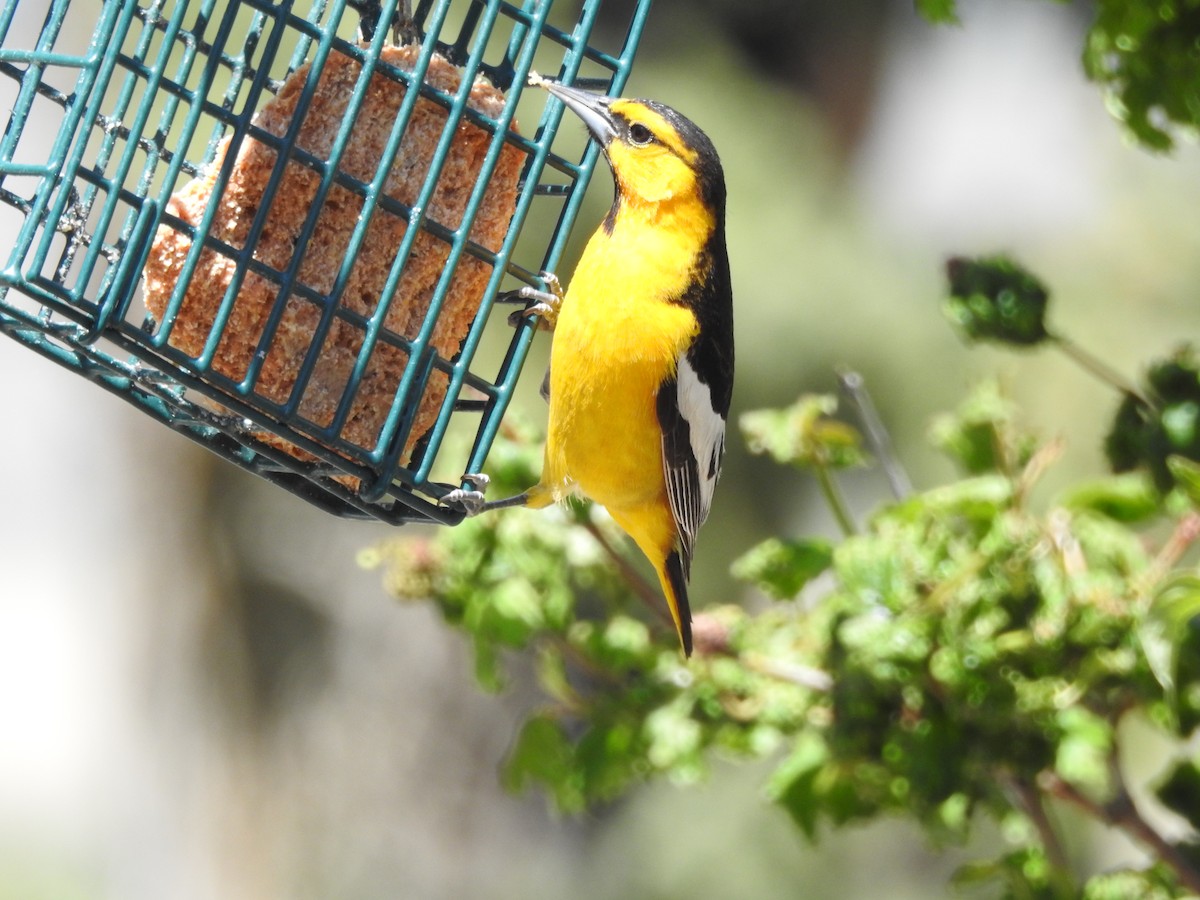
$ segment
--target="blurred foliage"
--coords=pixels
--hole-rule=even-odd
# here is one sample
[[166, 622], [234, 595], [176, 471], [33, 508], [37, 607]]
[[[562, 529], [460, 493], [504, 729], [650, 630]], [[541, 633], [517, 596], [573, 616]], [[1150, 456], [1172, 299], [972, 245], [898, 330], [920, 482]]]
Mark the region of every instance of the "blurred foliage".
[[854, 429], [830, 416], [836, 409], [836, 397], [811, 394], [790, 408], [779, 410], [763, 410], [747, 413], [742, 417], [741, 424], [750, 453], [769, 455], [776, 462], [804, 469], [837, 469], [863, 465], [864, 457], [860, 440]]
[[915, 4], [921, 15], [931, 22], [943, 24], [956, 24], [958, 20], [955, 0], [915, 0]]
[[944, 306], [946, 314], [970, 341], [991, 340], [1014, 345], [1031, 346], [1041, 343], [1049, 337], [1044, 320], [1049, 293], [1036, 278], [1006, 257], [975, 259], [955, 257], [947, 262], [949, 290]]
[[[1105, 453], [1114, 472], [1148, 471], [1156, 488], [1165, 495], [1178, 485], [1195, 499], [1200, 497], [1200, 363], [1190, 345], [1149, 366], [1142, 386], [1133, 384], [1072, 341], [1047, 329], [1045, 320], [1050, 294], [1038, 279], [1009, 257], [970, 258], [956, 257], [947, 262], [948, 293], [943, 305], [944, 314], [970, 342], [987, 341], [1013, 347], [1028, 347], [1050, 343], [1123, 394], [1105, 441]], [[976, 413], [939, 423], [935, 435], [940, 448], [956, 456], [969, 473], [997, 464], [992, 454], [1003, 450], [986, 427], [982, 432], [974, 421], [980, 414], [985, 425], [992, 415], [1010, 420], [1002, 399], [993, 394], [980, 394], [975, 399]]]
[[1185, 129], [1192, 134], [1200, 124], [1200, 8], [1188, 0], [1100, 0], [1083, 55], [1085, 69], [1090, 77], [1106, 86], [1110, 92], [1110, 107], [1144, 146], [1159, 150], [1170, 150], [1174, 143], [1173, 127]]
[[[1150, 484], [1124, 476], [1080, 486], [1040, 509], [1030, 501], [1030, 491], [1057, 451], [1020, 430], [1016, 414], [994, 384], [984, 384], [935, 429], [966, 475], [887, 506], [839, 545], [819, 539], [772, 538], [734, 562], [734, 572], [778, 601], [756, 613], [730, 605], [696, 615], [696, 656], [682, 659], [656, 600], [618, 552], [619, 535], [602, 511], [587, 505], [480, 517], [428, 540], [388, 542], [366, 552], [364, 562], [382, 567], [389, 587], [399, 597], [431, 601], [475, 643], [478, 679], [489, 690], [502, 686], [504, 650], [520, 650], [532, 657], [545, 701], [522, 727], [503, 770], [504, 783], [516, 791], [538, 784], [567, 812], [615, 799], [638, 782], [660, 775], [685, 785], [705, 776], [712, 756], [777, 760], [766, 790], [811, 840], [830, 829], [889, 816], [912, 816], [938, 843], [963, 843], [981, 813], [1000, 823], [1014, 850], [960, 870], [958, 884], [987, 883], [1005, 897], [1181, 896], [1200, 882], [1191, 847], [1153, 846], [1163, 864], [1084, 880], [1069, 867], [1047, 808], [1068, 803], [1145, 841], [1150, 827], [1129, 798], [1119, 763], [1119, 724], [1135, 711], [1180, 740], [1200, 723], [1200, 667], [1193, 652], [1200, 633], [1200, 576], [1176, 564], [1200, 519], [1185, 501], [1174, 521]], [[814, 469], [845, 457], [849, 427], [832, 420], [829, 398], [804, 397], [790, 409], [747, 414], [741, 424], [751, 444], [786, 465]], [[497, 492], [516, 491], [536, 478], [536, 442], [523, 430], [498, 443], [491, 471]], [[1195, 823], [1200, 776], [1195, 759], [1179, 759], [1164, 776], [1156, 794], [1165, 806]], [[1175, 521], [1163, 546], [1151, 547], [1145, 525]]]
[[[1107, 90], [1110, 110], [1145, 148], [1162, 151], [1172, 150], [1180, 132], [1193, 136], [1200, 125], [1200, 8], [1191, 0], [1098, 0], [1081, 57], [1086, 74]], [[914, 0], [918, 11], [932, 23], [956, 23], [956, 0]]]
[[1105, 451], [1114, 470], [1122, 472], [1142, 467], [1147, 470], [1160, 490], [1168, 491], [1179, 481], [1184, 485], [1200, 484], [1185, 465], [1186, 461], [1200, 460], [1200, 367], [1191, 348], [1183, 348], [1170, 357], [1152, 364], [1146, 374], [1144, 388], [1136, 393], [1127, 393], [1121, 402], [1105, 443]]
[[[1114, 475], [1073, 484], [1047, 500], [1035, 489], [1062, 449], [1022, 428], [1019, 410], [996, 383], [986, 381], [930, 429], [930, 441], [957, 465], [961, 477], [887, 504], [860, 525], [842, 502], [836, 479], [843, 469], [867, 464], [863, 441], [826, 396], [805, 396], [788, 408], [745, 413], [740, 422], [749, 449], [785, 467], [815, 475], [846, 536], [840, 540], [777, 534], [740, 556], [733, 574], [772, 601], [708, 608], [694, 617], [695, 656], [680, 656], [656, 590], [623, 553], [621, 535], [603, 511], [586, 504], [483, 516], [429, 538], [390, 541], [363, 552], [399, 598], [432, 603], [473, 642], [478, 680], [489, 691], [504, 687], [508, 655], [532, 659], [543, 700], [527, 717], [503, 767], [502, 781], [514, 791], [539, 786], [562, 809], [574, 812], [612, 800], [655, 776], [687, 785], [705, 777], [715, 757], [772, 762], [765, 792], [811, 841], [836, 828], [895, 816], [915, 820], [936, 844], [963, 844], [982, 818], [996, 822], [1008, 845], [998, 856], [962, 866], [954, 885], [1005, 898], [1176, 898], [1200, 894], [1200, 847], [1162, 835], [1124, 780], [1121, 723], [1136, 716], [1180, 748], [1159, 774], [1153, 797], [1165, 809], [1200, 829], [1200, 758], [1185, 749], [1200, 723], [1200, 576], [1187, 554], [1200, 532], [1200, 377], [1190, 350], [1153, 365], [1136, 386], [1045, 323], [1050, 294], [1042, 281], [1006, 257], [952, 260], [944, 312], [966, 337], [1015, 347], [1052, 346], [1115, 389], [1120, 399], [1106, 444]], [[1121, 3], [1101, 1], [1084, 56], [1088, 73], [1111, 90], [1118, 115], [1144, 144], [1169, 147], [1172, 131], [1196, 125], [1195, 13], [1176, 4]], [[1093, 873], [1074, 865], [1059, 832], [1063, 808], [1125, 833], [1149, 853], [1146, 866]], [[512, 424], [488, 460], [494, 497], [518, 492], [538, 479], [537, 436]], [[932, 21], [955, 22], [954, 0], [917, 0], [918, 10]]]

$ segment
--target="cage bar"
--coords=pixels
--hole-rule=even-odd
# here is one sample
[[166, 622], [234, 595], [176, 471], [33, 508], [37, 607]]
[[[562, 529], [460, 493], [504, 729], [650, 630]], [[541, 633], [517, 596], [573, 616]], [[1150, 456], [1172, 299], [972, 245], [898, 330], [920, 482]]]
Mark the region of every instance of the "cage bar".
[[[119, 396], [180, 434], [331, 513], [389, 522], [456, 522], [462, 514], [437, 504], [449, 481], [482, 468], [518, 381], [535, 330], [531, 322], [510, 329], [495, 296], [556, 269], [599, 154], [594, 144], [558, 131], [563, 107], [524, 87], [530, 70], [614, 94], [626, 85], [650, 2], [602, 4], [602, 0], [419, 0], [413, 7], [370, 0], [118, 0], [6, 0], [0, 8], [0, 110], [8, 110], [0, 145], [0, 332]], [[286, 266], [275, 266], [262, 253], [278, 192], [296, 176], [316, 184]], [[275, 159], [257, 208], [244, 213], [245, 241], [221, 238], [222, 203], [250, 151]], [[382, 86], [404, 92], [372, 173], [351, 173], [355, 124]], [[299, 137], [329, 74], [357, 73], [327, 153], [310, 152]], [[440, 221], [433, 210], [464, 128], [487, 135], [457, 221]], [[499, 166], [515, 152], [522, 161], [507, 229], [490, 248], [472, 236]], [[345, 254], [319, 288], [304, 271], [305, 249], [323, 237], [327, 212], [342, 201], [357, 215], [345, 236]], [[445, 119], [417, 192], [401, 201], [389, 190], [394, 171], [408, 164], [414, 124], [435, 107]], [[377, 297], [349, 297], [358, 264], [380, 222], [402, 231]], [[193, 312], [192, 282], [209, 277], [215, 260], [232, 271], [199, 351], [180, 338]], [[165, 233], [188, 249], [159, 316], [147, 307], [142, 275]], [[412, 260], [429, 253], [445, 257], [416, 326], [405, 332], [392, 324], [414, 299], [403, 295]], [[467, 270], [486, 285], [453, 353], [445, 350], [443, 311]], [[259, 332], [235, 334], [248, 284], [275, 296]], [[312, 322], [279, 389], [268, 378], [292, 320]], [[340, 391], [318, 417], [310, 407], [336, 337]], [[181, 214], [177, 199], [195, 178], [212, 182], [202, 214], [194, 222]], [[299, 90], [289, 125], [271, 130], [262, 117], [283, 91]], [[477, 77], [505, 93], [499, 113], [487, 114], [471, 99]], [[378, 388], [381, 356], [391, 361], [387, 394], [364, 420], [362, 398]], [[253, 347], [243, 371], [235, 371], [221, 353], [235, 340]], [[428, 73], [447, 61], [459, 70], [456, 90], [441, 90]], [[412, 45], [404, 66], [392, 63], [396, 37]]]

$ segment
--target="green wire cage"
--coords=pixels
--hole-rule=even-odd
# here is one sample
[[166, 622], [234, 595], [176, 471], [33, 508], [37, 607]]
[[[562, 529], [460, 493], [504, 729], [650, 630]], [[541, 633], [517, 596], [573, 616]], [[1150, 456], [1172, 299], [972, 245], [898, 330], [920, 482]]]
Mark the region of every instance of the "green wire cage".
[[[369, 0], [6, 0], [0, 13], [0, 110], [11, 110], [0, 141], [0, 259], [0, 332], [96, 383], [221, 456], [332, 513], [391, 522], [456, 522], [462, 514], [437, 502], [463, 473], [480, 471], [513, 392], [535, 330], [532, 321], [509, 326], [497, 296], [555, 269], [599, 153], [577, 128], [557, 133], [563, 106], [525, 84], [530, 71], [611, 94], [623, 90], [650, 2], [616, 2], [601, 20], [601, 0], [421, 0], [410, 7]], [[355, 130], [371, 119], [373, 167], [363, 170]], [[506, 204], [493, 209], [493, 184], [504, 166], [513, 172]], [[320, 110], [327, 119], [327, 145], [317, 149], [305, 130]], [[257, 193], [245, 193], [249, 161], [258, 152], [263, 178]], [[501, 223], [486, 240], [478, 232], [485, 213]], [[444, 319], [455, 306], [462, 330], [447, 336]], [[416, 288], [404, 280], [418, 264], [430, 275]], [[378, 273], [363, 281], [360, 262], [372, 253]], [[331, 107], [325, 83], [345, 82]], [[407, 193], [392, 186], [402, 171], [411, 182]], [[287, 249], [274, 259], [263, 249], [272, 242]], [[468, 273], [478, 288], [458, 296]], [[197, 316], [203, 293], [211, 308]]]

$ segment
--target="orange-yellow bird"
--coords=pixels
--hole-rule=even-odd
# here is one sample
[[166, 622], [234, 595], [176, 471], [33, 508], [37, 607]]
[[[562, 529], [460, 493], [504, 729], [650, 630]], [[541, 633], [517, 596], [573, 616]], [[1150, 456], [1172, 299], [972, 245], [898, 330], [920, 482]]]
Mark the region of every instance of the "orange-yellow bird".
[[732, 295], [724, 226], [726, 194], [722, 168], [712, 142], [695, 124], [668, 106], [653, 101], [611, 98], [532, 78], [579, 116], [605, 151], [617, 187], [612, 208], [589, 241], [563, 298], [526, 290], [524, 295], [541, 301], [526, 311], [542, 315], [554, 326], [549, 377], [549, 424], [540, 482], [519, 496], [486, 503], [478, 491], [454, 491], [444, 499], [474, 513], [518, 504], [538, 508], [578, 493], [604, 506], [655, 567], [685, 654], [693, 650], [687, 584], [697, 532], [707, 517], [721, 469], [734, 372]]

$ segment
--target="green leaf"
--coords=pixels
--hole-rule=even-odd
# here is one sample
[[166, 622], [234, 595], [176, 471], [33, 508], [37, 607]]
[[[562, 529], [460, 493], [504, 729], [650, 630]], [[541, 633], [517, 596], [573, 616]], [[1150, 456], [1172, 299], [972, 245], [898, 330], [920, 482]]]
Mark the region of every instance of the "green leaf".
[[579, 739], [576, 751], [576, 772], [585, 802], [607, 801], [616, 798], [633, 783], [649, 771], [646, 742], [640, 737], [642, 710], [634, 709], [626, 712], [613, 709], [612, 715], [603, 714], [594, 716], [588, 729]]
[[997, 881], [1003, 877], [1007, 869], [1001, 860], [976, 860], [960, 865], [954, 872], [951, 879], [951, 884], [960, 891]]
[[1152, 672], [1167, 694], [1169, 702], [1173, 705], [1176, 697], [1180, 648], [1200, 622], [1200, 575], [1188, 572], [1176, 574], [1167, 579], [1154, 596], [1137, 633]]
[[652, 642], [649, 630], [644, 623], [625, 615], [615, 615], [609, 621], [604, 630], [604, 641], [609, 649], [620, 651], [628, 657], [635, 658], [651, 650]]
[[[1187, 467], [1187, 461], [1200, 461], [1200, 363], [1190, 347], [1184, 347], [1168, 358], [1155, 362], [1146, 373], [1144, 396], [1124, 395], [1105, 441], [1105, 450], [1114, 471], [1125, 471], [1140, 467], [1150, 472], [1159, 491], [1167, 494], [1177, 483], [1175, 472], [1179, 470], [1187, 484], [1182, 485], [1185, 494], [1193, 499], [1196, 491], [1196, 471]], [[1171, 457], [1180, 457], [1171, 464]]]
[[1156, 867], [1141, 871], [1125, 870], [1103, 873], [1090, 878], [1085, 885], [1081, 900], [1169, 900], [1173, 900], [1180, 895], [1173, 889], [1170, 877]]
[[836, 399], [828, 395], [804, 395], [792, 406], [778, 410], [758, 410], [743, 414], [739, 422], [750, 453], [769, 455], [781, 464], [804, 467], [845, 468], [864, 464], [860, 434], [851, 426], [830, 417], [837, 409]]
[[1013, 498], [1013, 483], [1002, 475], [982, 475], [933, 488], [896, 505], [885, 514], [889, 518], [912, 521], [924, 520], [932, 515], [954, 513], [980, 519], [990, 519], [1011, 505]]
[[557, 647], [540, 647], [537, 652], [536, 661], [536, 670], [539, 684], [549, 697], [561, 703], [570, 704], [575, 700], [575, 694], [570, 682], [563, 656]]
[[1113, 743], [1112, 728], [1107, 721], [1078, 705], [1060, 711], [1056, 718], [1062, 732], [1056, 752], [1055, 769], [1064, 780], [1097, 799], [1106, 798], [1112, 789], [1109, 764]]
[[957, 840], [961, 840], [967, 835], [970, 824], [971, 802], [969, 796], [961, 791], [952, 794], [938, 805], [935, 812], [935, 820], [943, 833]]
[[1194, 508], [1200, 508], [1200, 464], [1194, 461], [1178, 455], [1170, 455], [1166, 461], [1167, 467], [1175, 481], [1176, 485]]
[[1001, 883], [1005, 889], [1002, 896], [1007, 900], [1076, 900], [1077, 896], [1064, 873], [1056, 871], [1040, 847], [1026, 847], [993, 861], [989, 860], [966, 864], [957, 870], [952, 879], [952, 884], [958, 888], [968, 888], [995, 882]]
[[1035, 346], [1049, 337], [1044, 321], [1049, 293], [1036, 277], [1007, 257], [996, 256], [972, 259], [961, 257], [950, 258], [946, 267], [949, 284], [948, 295], [944, 303], [945, 316], [971, 341], [993, 341], [1019, 346]]
[[833, 555], [833, 545], [828, 541], [820, 539], [796, 540], [770, 538], [742, 555], [732, 564], [731, 571], [735, 577], [754, 584], [774, 599], [784, 600], [794, 598], [806, 584], [830, 567]]
[[1169, 808], [1187, 820], [1194, 830], [1200, 828], [1200, 759], [1180, 760], [1156, 789], [1156, 795]]
[[1134, 524], [1147, 521], [1161, 513], [1160, 498], [1152, 483], [1144, 473], [1128, 473], [1081, 483], [1068, 489], [1058, 500], [1059, 504], [1073, 511], [1093, 511], [1121, 523]]
[[513, 793], [525, 790], [534, 782], [547, 787], [563, 809], [574, 810], [582, 808], [583, 798], [574, 780], [573, 753], [571, 745], [558, 722], [548, 715], [538, 715], [529, 719], [522, 728], [502, 770], [502, 782], [505, 788]]
[[530, 584], [523, 579], [509, 579], [497, 586], [492, 593], [488, 622], [500, 640], [515, 645], [523, 643], [532, 631], [544, 623], [538, 595]]
[[474, 674], [477, 681], [483, 690], [492, 693], [497, 693], [503, 689], [506, 683], [501, 669], [497, 646], [489, 640], [478, 637], [474, 643]]
[[1200, 56], [1195, 41], [1198, 29], [1196, 8], [1189, 3], [1142, 0], [1100, 0], [1086, 44], [1083, 58], [1086, 74], [1109, 90], [1109, 109], [1147, 149], [1166, 151], [1173, 147], [1175, 132], [1200, 128]]
[[647, 716], [644, 727], [644, 734], [648, 742], [647, 759], [652, 766], [661, 770], [668, 770], [681, 768], [689, 774], [700, 749], [702, 736], [701, 725], [691, 716], [691, 704], [689, 698], [683, 697], [680, 702], [674, 702], [656, 709]]
[[1174, 683], [1177, 689], [1168, 696], [1173, 702], [1176, 719], [1175, 723], [1177, 734], [1181, 736], [1191, 735], [1200, 725], [1200, 619], [1193, 617], [1189, 622], [1184, 636], [1177, 642], [1175, 653]]
[[1138, 467], [1147, 457], [1148, 430], [1155, 414], [1148, 404], [1140, 398], [1131, 394], [1125, 394], [1122, 398], [1104, 441], [1105, 453], [1113, 472], [1126, 472]]
[[915, 5], [918, 12], [932, 24], [958, 24], [958, 19], [956, 5], [956, 0], [915, 0]]
[[783, 806], [796, 824], [810, 840], [815, 840], [817, 823], [823, 804], [817, 790], [818, 777], [829, 758], [829, 751], [824, 741], [815, 733], [803, 732], [799, 736], [791, 753], [770, 777], [766, 787], [767, 797]]
[[1016, 472], [1027, 463], [1036, 448], [1035, 439], [1016, 428], [1016, 407], [993, 378], [978, 383], [954, 412], [935, 417], [928, 433], [931, 443], [954, 460], [967, 474], [978, 475], [990, 472]]

